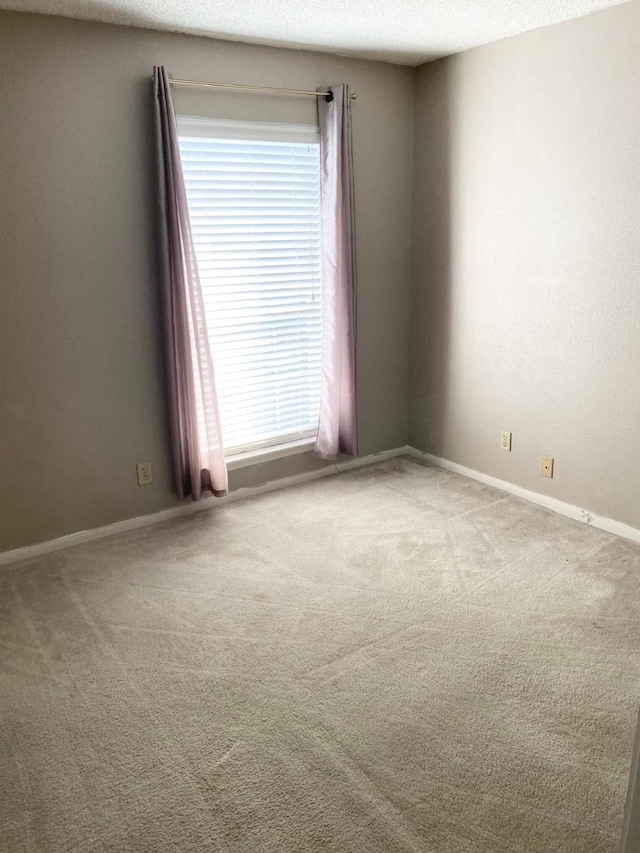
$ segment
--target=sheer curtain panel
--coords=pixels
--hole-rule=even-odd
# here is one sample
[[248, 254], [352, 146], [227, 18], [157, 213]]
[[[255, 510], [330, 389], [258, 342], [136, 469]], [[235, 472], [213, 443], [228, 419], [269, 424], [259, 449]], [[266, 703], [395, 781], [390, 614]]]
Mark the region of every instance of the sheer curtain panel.
[[351, 125], [351, 100], [349, 86], [340, 84], [319, 88], [318, 92], [328, 92], [328, 97], [318, 97], [318, 112], [320, 133], [321, 187], [321, 266], [323, 301], [322, 377], [319, 422], [315, 451], [321, 457], [334, 458], [339, 454], [358, 455], [355, 372], [356, 368], [356, 281], [353, 164]]
[[202, 292], [194, 250], [178, 141], [177, 125], [168, 75], [165, 66], [154, 67], [153, 80], [158, 171], [159, 239], [165, 350], [173, 459], [176, 490], [180, 498], [190, 497], [197, 502], [205, 491], [224, 496], [228, 488], [227, 470], [222, 447], [222, 440], [213, 366], [206, 325]]

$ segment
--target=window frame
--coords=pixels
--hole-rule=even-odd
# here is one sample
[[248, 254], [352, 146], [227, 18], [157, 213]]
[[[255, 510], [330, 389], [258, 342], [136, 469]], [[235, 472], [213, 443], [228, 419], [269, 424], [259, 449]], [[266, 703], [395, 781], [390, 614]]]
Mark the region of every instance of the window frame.
[[[318, 125], [291, 123], [280, 123], [218, 119], [186, 115], [177, 115], [178, 137], [186, 136], [209, 139], [227, 139], [237, 141], [259, 141], [293, 143], [320, 144], [320, 133]], [[314, 445], [317, 434], [317, 425], [315, 428], [232, 446], [228, 448], [223, 447], [224, 456], [231, 468], [240, 468], [257, 460], [264, 461], [307, 451]]]

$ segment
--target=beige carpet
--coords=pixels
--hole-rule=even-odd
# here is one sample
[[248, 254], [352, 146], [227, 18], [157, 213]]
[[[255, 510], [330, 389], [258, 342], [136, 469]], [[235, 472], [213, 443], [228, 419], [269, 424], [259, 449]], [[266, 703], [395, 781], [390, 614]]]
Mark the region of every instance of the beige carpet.
[[615, 853], [640, 692], [640, 548], [454, 475], [399, 459], [78, 548], [0, 571], [2, 666], [1, 672], [0, 849], [4, 852], [173, 851], [387, 853], [534, 853]]

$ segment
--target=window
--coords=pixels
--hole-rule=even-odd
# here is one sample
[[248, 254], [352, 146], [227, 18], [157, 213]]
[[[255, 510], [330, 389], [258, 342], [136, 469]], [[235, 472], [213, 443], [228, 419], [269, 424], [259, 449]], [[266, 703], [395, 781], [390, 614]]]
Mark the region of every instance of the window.
[[210, 343], [212, 349], [225, 452], [236, 453], [310, 437], [316, 433], [320, 400], [322, 308], [320, 269], [320, 187], [318, 131], [316, 127], [179, 119], [180, 148], [195, 249], [201, 278]]

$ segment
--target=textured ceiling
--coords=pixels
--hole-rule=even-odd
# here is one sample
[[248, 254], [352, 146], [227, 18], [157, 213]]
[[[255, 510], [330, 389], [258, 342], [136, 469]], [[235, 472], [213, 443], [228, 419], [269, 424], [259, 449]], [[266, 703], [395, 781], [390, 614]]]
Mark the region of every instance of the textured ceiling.
[[620, 4], [619, 0], [0, 0], [0, 8], [57, 15], [204, 35], [225, 39], [304, 48], [414, 65], [519, 33]]

